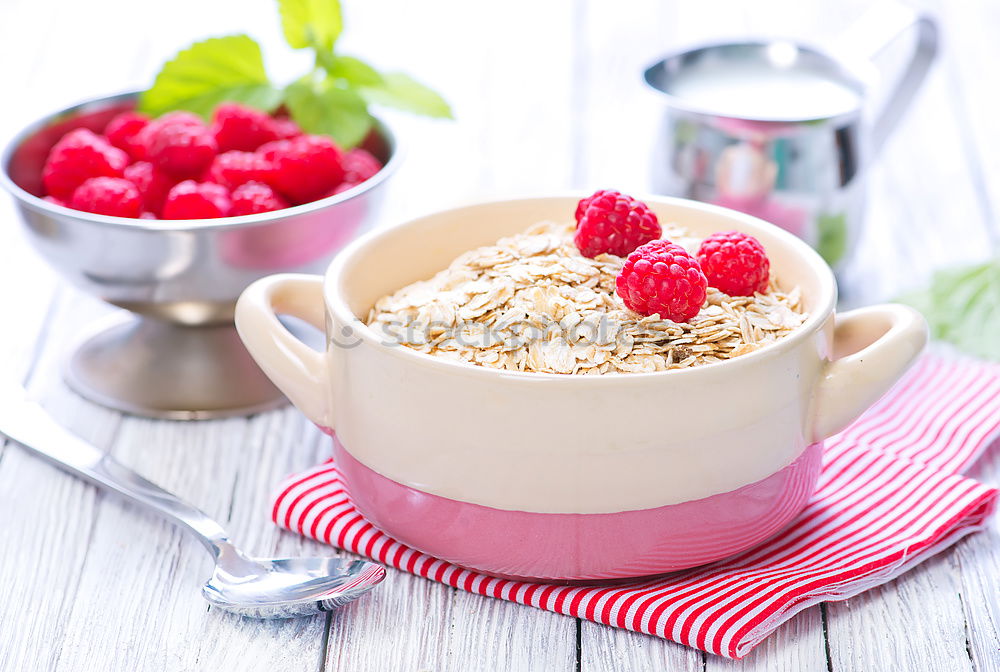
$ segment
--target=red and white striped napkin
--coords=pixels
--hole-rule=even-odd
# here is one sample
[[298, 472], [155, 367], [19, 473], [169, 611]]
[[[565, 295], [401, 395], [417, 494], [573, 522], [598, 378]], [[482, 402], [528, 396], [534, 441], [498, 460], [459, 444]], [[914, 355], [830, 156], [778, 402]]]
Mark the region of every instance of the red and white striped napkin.
[[966, 468], [1000, 433], [1000, 366], [933, 355], [924, 356], [897, 386], [848, 429], [827, 442], [817, 494], [795, 522], [776, 537], [732, 559], [655, 579], [614, 585], [564, 586], [497, 579], [466, 570], [408, 548], [384, 534], [360, 516], [344, 491], [332, 460], [284, 481], [274, 500], [272, 518], [281, 526], [406, 571], [465, 590], [665, 638], [725, 657], [741, 658], [796, 612], [821, 601], [845, 599], [892, 579], [966, 535], [980, 529], [996, 503], [998, 490], [957, 474]]

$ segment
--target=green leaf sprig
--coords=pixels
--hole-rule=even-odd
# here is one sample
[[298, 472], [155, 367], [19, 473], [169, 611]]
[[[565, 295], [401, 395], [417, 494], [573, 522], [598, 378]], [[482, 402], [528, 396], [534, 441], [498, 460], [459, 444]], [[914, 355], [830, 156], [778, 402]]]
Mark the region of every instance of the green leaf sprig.
[[901, 302], [912, 305], [923, 313], [928, 322], [932, 336], [953, 344], [960, 349], [975, 356], [1000, 362], [1000, 258], [987, 262], [961, 268], [940, 270], [935, 273], [928, 288], [900, 297]]
[[276, 86], [267, 75], [260, 46], [249, 36], [242, 34], [207, 39], [193, 44], [180, 52], [163, 66], [150, 89], [139, 95], [139, 111], [155, 116], [174, 110], [186, 110], [208, 118], [220, 102], [233, 100], [270, 113], [284, 105], [295, 122], [307, 133], [328, 135], [345, 148], [354, 147], [366, 137], [374, 124], [368, 104], [383, 105], [430, 117], [452, 118], [451, 108], [440, 95], [404, 73], [394, 72], [383, 73], [358, 58], [337, 53], [336, 43], [344, 27], [339, 0], [277, 0], [285, 40], [293, 49], [308, 49], [314, 52], [314, 65], [310, 72], [285, 86]]

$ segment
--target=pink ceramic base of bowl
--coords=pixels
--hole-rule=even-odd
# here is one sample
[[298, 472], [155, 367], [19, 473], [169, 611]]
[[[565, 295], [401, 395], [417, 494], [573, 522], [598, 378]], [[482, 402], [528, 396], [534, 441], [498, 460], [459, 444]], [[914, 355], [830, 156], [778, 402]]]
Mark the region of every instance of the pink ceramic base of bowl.
[[463, 567], [506, 578], [570, 581], [620, 579], [661, 574], [706, 564], [746, 550], [778, 532], [802, 510], [815, 488], [821, 461], [821, 444], [810, 445], [795, 462], [765, 479], [730, 492], [653, 509], [594, 514], [513, 512], [428, 494], [386, 478], [357, 461], [334, 437], [334, 456], [354, 504], [368, 520], [394, 538], [418, 550]]
[[750, 548], [778, 532], [799, 513], [813, 493], [821, 463], [821, 444], [810, 445], [796, 461], [769, 477], [727, 493], [651, 509], [597, 514], [538, 513], [497, 509], [429, 494], [388, 479], [360, 463], [334, 438], [335, 459], [354, 504], [367, 519], [395, 539], [425, 553], [466, 568], [501, 577], [553, 581], [610, 580], [662, 574], [712, 562]]

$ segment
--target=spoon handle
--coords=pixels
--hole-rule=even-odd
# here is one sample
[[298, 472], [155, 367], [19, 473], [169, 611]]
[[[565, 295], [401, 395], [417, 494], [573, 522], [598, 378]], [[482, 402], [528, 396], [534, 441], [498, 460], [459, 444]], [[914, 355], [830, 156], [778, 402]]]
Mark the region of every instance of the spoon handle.
[[60, 425], [38, 404], [27, 399], [26, 391], [18, 386], [2, 385], [0, 389], [0, 433], [33, 453], [58, 467], [99, 487], [116, 493], [191, 531], [217, 557], [230, 547], [225, 529], [207, 515], [124, 466], [108, 454], [74, 435]]

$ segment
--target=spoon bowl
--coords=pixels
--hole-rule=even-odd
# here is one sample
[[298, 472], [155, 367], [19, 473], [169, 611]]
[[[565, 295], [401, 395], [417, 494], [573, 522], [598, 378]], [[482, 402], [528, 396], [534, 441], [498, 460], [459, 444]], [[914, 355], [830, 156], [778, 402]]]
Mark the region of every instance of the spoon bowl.
[[304, 616], [334, 609], [352, 601], [382, 581], [385, 576], [385, 568], [369, 562], [336, 557], [312, 558], [252, 559], [241, 555], [235, 560], [219, 561], [212, 576], [201, 589], [203, 597], [214, 606], [248, 617], [271, 619]]

